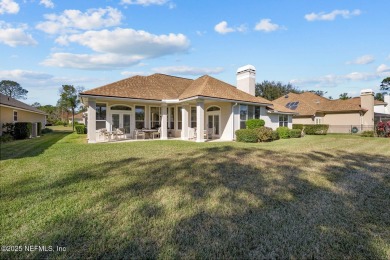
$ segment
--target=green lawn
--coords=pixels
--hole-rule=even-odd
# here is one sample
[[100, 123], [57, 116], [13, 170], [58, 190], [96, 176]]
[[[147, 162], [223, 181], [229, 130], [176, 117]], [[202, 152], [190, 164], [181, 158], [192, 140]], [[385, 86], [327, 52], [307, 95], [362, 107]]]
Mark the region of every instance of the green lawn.
[[390, 259], [390, 139], [368, 138], [347, 135], [307, 136], [301, 139], [281, 140], [270, 143], [249, 144], [237, 143], [201, 143], [178, 141], [158, 141], [121, 143], [85, 144], [85, 136], [67, 132], [55, 132], [39, 138], [1, 144], [0, 179], [0, 244], [12, 246], [27, 245], [66, 247], [66, 252], [45, 252], [41, 251], [1, 252], [0, 258], [138, 258], [305, 258]]

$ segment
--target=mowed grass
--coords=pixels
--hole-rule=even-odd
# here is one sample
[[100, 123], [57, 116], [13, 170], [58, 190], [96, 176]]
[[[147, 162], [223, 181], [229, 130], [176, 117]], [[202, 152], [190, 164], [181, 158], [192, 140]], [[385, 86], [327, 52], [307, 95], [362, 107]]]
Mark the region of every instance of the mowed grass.
[[99, 144], [86, 144], [85, 135], [62, 132], [55, 132], [36, 139], [1, 144], [0, 179], [0, 244], [12, 246], [29, 245], [65, 247], [65, 252], [24, 251], [18, 252], [1, 252], [1, 259], [18, 258], [101, 258], [105, 259], [122, 258], [249, 258], [390, 259], [390, 139], [368, 138], [347, 135], [309, 136], [299, 139], [281, 140], [270, 143], [248, 144], [230, 142], [222, 143], [199, 143], [179, 141], [157, 141]]

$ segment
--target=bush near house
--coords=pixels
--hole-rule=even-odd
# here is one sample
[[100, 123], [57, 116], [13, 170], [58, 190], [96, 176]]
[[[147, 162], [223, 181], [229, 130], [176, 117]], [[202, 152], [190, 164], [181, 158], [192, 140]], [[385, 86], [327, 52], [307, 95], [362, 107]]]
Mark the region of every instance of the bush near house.
[[305, 134], [312, 135], [326, 135], [329, 128], [329, 125], [325, 124], [319, 124], [315, 125], [309, 124], [293, 124], [292, 127], [293, 129], [297, 129], [304, 130]]
[[248, 129], [254, 129], [262, 127], [265, 125], [265, 121], [261, 119], [250, 119], [245, 122], [247, 130]]
[[374, 131], [363, 131], [361, 134], [362, 137], [374, 137]]
[[287, 127], [279, 127], [275, 130], [278, 132], [280, 138], [282, 139], [286, 139], [290, 137], [290, 129]]
[[19, 140], [22, 139], [30, 138], [32, 130], [32, 123], [30, 122], [16, 122], [15, 124], [14, 131], [14, 135], [15, 139]]
[[258, 142], [258, 137], [257, 130], [255, 129], [238, 129], [240, 130], [236, 130], [236, 140], [239, 142], [255, 143]]
[[12, 135], [7, 133], [8, 134], [2, 134], [4, 135], [0, 136], [0, 143], [3, 143], [11, 141], [14, 139]]
[[292, 138], [300, 138], [301, 136], [301, 130], [297, 129], [291, 129], [289, 132], [289, 137]]
[[256, 129], [257, 133], [258, 140], [261, 142], [266, 142], [275, 140], [273, 138], [273, 132], [272, 128], [266, 127], [261, 127]]
[[42, 128], [41, 134], [45, 134], [53, 132], [53, 130], [49, 128], [44, 128], [43, 130]]
[[76, 133], [79, 134], [84, 134], [86, 133], [86, 129], [85, 125], [81, 124], [77, 124], [79, 125], [75, 125]]
[[4, 129], [3, 134], [8, 134], [12, 136], [12, 137], [14, 136], [14, 132], [15, 124], [13, 123], [5, 123], [2, 125], [2, 129]]
[[279, 134], [276, 130], [274, 131], [272, 131], [272, 140], [279, 140], [280, 139]]

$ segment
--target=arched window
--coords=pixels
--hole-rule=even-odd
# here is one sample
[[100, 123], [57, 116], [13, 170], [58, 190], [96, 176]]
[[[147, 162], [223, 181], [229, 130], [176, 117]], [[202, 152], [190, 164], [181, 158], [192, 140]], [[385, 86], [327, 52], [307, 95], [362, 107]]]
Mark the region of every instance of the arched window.
[[122, 105], [114, 105], [116, 106], [112, 106], [111, 109], [112, 110], [119, 110], [126, 111], [130, 111], [132, 110], [131, 107], [126, 106]]
[[216, 106], [211, 106], [213, 107], [209, 107], [207, 110], [207, 112], [216, 111], [220, 111], [220, 108]]

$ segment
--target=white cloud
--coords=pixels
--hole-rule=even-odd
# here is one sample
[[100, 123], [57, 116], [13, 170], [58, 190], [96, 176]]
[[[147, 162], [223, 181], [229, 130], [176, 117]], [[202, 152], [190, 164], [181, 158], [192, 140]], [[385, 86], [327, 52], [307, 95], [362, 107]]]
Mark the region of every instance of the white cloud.
[[254, 29], [258, 31], [270, 32], [282, 29], [286, 29], [285, 28], [280, 26], [277, 24], [271, 23], [271, 19], [261, 19], [256, 25]]
[[38, 4], [43, 5], [47, 8], [54, 8], [54, 3], [50, 0], [40, 0], [40, 3]]
[[73, 42], [88, 47], [97, 52], [104, 53], [112, 53], [128, 55], [141, 55], [147, 57], [156, 57], [179, 52], [183, 52], [187, 50], [189, 46], [189, 41], [185, 35], [181, 34], [156, 35], [143, 31], [138, 31], [131, 29], [116, 28], [115, 30], [88, 31], [81, 34], [76, 34], [68, 36], [63, 36], [56, 41], [63, 44]]
[[215, 31], [221, 34], [225, 34], [238, 31], [239, 32], [245, 32], [247, 29], [245, 25], [244, 24], [237, 27], [228, 27], [228, 23], [225, 21], [221, 21], [223, 22], [218, 23], [214, 28]]
[[55, 34], [62, 33], [77, 32], [77, 30], [87, 30], [96, 29], [115, 26], [120, 24], [123, 17], [122, 13], [118, 9], [110, 7], [106, 7], [108, 8], [90, 9], [83, 13], [79, 10], [65, 10], [62, 14], [58, 15], [54, 14], [48, 14], [44, 16], [46, 20], [37, 24], [36, 28], [45, 32], [49, 34]]
[[371, 55], [365, 55], [357, 58], [353, 61], [350, 61], [346, 63], [348, 64], [355, 64], [362, 65], [369, 64], [375, 61], [375, 58]]
[[22, 45], [36, 45], [37, 41], [33, 38], [31, 34], [26, 33], [25, 30], [27, 29], [27, 25], [23, 24], [16, 28], [13, 28], [11, 25], [4, 22], [0, 21], [0, 42], [9, 46], [14, 47]]
[[384, 64], [380, 64], [382, 65], [378, 66], [377, 71], [379, 73], [390, 72], [390, 67]]
[[181, 75], [190, 75], [197, 76], [195, 75], [214, 74], [218, 74], [224, 71], [225, 70], [221, 67], [211, 68], [201, 68], [185, 66], [166, 66], [168, 67], [163, 67], [153, 68], [152, 70], [155, 72], [166, 74]]
[[140, 71], [123, 71], [122, 70], [121, 75], [128, 77], [137, 76], [135, 75], [144, 76], [149, 75], [149, 73]]
[[14, 69], [16, 70], [4, 70], [0, 71], [0, 78], [5, 79], [21, 80], [25, 79], [40, 80], [45, 79], [49, 79], [53, 77], [52, 75], [45, 73], [26, 70]]
[[41, 64], [45, 66], [67, 68], [85, 69], [94, 70], [103, 70], [118, 69], [134, 65], [140, 62], [140, 61], [146, 57], [138, 56], [130, 56], [114, 54], [84, 54], [62, 53], [55, 53], [50, 55], [50, 57], [43, 61]]
[[203, 36], [208, 32], [204, 31], [198, 31], [200, 30], [196, 31], [196, 34], [199, 36]]
[[303, 17], [308, 21], [332, 21], [336, 19], [338, 15], [346, 19], [355, 16], [359, 16], [361, 13], [362, 12], [358, 9], [356, 9], [352, 11], [346, 10], [333, 10], [332, 12], [328, 13], [323, 12], [317, 13], [313, 13], [307, 14]]
[[19, 12], [20, 8], [19, 9], [19, 4], [12, 0], [0, 0], [0, 14], [8, 13], [11, 14], [15, 14]]

